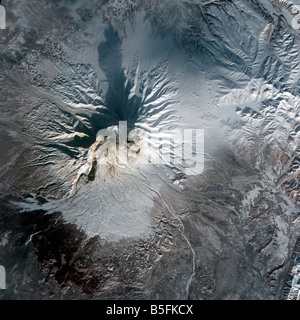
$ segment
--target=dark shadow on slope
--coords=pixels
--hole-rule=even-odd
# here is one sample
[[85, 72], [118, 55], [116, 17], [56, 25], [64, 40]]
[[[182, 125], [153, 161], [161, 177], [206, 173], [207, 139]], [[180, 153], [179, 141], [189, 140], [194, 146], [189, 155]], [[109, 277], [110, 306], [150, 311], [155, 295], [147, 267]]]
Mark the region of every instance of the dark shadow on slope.
[[111, 25], [105, 31], [106, 40], [100, 44], [98, 48], [99, 58], [99, 64], [106, 76], [108, 83], [108, 89], [105, 98], [105, 105], [112, 114], [114, 119], [110, 125], [117, 125], [119, 121], [127, 121], [129, 129], [133, 128], [138, 118], [138, 113], [142, 103], [142, 97], [135, 95], [129, 98], [133, 83], [127, 79], [123, 69], [122, 62], [123, 59], [122, 54], [121, 40], [118, 34]]
[[[71, 282], [77, 287], [82, 289], [83, 294], [90, 295], [96, 291], [101, 291], [102, 285], [102, 273], [97, 271], [94, 264], [91, 261], [91, 257], [97, 246], [99, 237], [96, 236], [88, 239], [86, 234], [75, 225], [64, 221], [61, 213], [47, 214], [43, 209], [31, 212], [21, 212], [12, 205], [10, 205], [10, 201], [18, 201], [22, 200], [23, 196], [13, 197], [6, 197], [2, 199], [0, 194], [0, 237], [8, 233], [8, 240], [6, 245], [0, 252], [0, 264], [5, 265], [7, 269], [7, 282], [8, 288], [2, 298], [9, 299], [13, 299], [23, 297], [31, 297], [40, 298], [41, 292], [45, 292], [54, 298], [61, 297], [64, 289], [69, 287]], [[43, 196], [36, 199], [41, 203], [47, 201]], [[28, 275], [32, 282], [26, 283]], [[17, 288], [15, 292], [11, 288]], [[69, 292], [67, 295], [76, 293]], [[60, 287], [56, 287], [57, 282]], [[27, 284], [30, 288], [25, 288]], [[30, 194], [26, 197], [32, 197]]]

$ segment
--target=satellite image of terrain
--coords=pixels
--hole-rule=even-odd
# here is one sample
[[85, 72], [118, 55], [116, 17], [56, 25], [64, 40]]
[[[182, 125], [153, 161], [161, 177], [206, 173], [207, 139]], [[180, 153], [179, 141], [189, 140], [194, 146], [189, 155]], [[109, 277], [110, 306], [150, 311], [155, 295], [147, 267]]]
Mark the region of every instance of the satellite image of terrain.
[[0, 10], [0, 275], [0, 300], [68, 299], [81, 300], [296, 300], [300, 299], [300, 1], [270, 0], [29, 0], [2, 0]]

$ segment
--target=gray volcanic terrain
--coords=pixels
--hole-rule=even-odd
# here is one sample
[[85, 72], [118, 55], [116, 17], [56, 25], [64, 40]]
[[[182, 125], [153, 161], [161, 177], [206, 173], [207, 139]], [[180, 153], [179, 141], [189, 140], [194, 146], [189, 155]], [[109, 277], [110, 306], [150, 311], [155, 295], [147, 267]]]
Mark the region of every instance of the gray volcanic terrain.
[[[6, 10], [6, 29], [0, 29], [0, 264], [6, 271], [6, 290], [0, 290], [0, 299], [266, 299], [300, 299], [300, 146], [300, 1], [260, 0], [207, 1], [203, 0], [33, 0], [29, 1], [5, 0], [1, 4]], [[128, 134], [122, 146], [121, 126]], [[184, 139], [183, 150], [179, 139]]]

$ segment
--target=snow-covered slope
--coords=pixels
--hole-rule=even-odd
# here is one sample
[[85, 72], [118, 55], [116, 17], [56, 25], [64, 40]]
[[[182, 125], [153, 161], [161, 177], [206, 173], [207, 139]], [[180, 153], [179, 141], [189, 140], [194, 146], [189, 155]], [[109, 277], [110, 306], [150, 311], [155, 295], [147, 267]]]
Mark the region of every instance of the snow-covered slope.
[[[87, 255], [99, 265], [85, 263], [82, 272], [97, 279], [104, 274], [104, 278], [91, 289], [92, 294], [122, 297], [220, 299], [263, 298], [272, 299], [297, 297], [298, 239], [300, 235], [298, 212], [299, 139], [300, 29], [298, 25], [300, 2], [270, 0], [204, 1], [197, 0], [139, 1], [32, 1], [26, 4], [12, 0], [4, 2], [7, 9], [7, 30], [0, 32], [1, 121], [0, 168], [3, 207], [10, 206], [8, 197], [29, 216], [39, 213], [51, 220], [59, 211], [63, 223], [72, 229], [61, 239], [69, 239], [76, 228], [85, 235], [79, 246], [94, 248]], [[76, 276], [70, 278], [57, 276], [67, 264], [55, 262], [42, 253], [50, 248], [41, 239], [50, 235], [55, 225], [14, 230], [13, 225], [7, 222], [0, 230], [3, 235], [3, 260], [7, 254], [11, 266], [18, 265], [18, 258], [9, 252], [19, 245], [14, 234], [24, 233], [26, 246], [33, 244], [44, 266], [43, 273], [54, 270], [48, 285], [53, 287], [55, 280], [81, 287], [83, 283], [74, 280], [80, 272], [75, 263], [84, 250], [77, 250], [67, 263]], [[119, 162], [118, 130], [119, 124], [125, 121], [131, 134], [125, 146], [130, 156], [126, 165]], [[191, 130], [204, 130], [204, 145], [199, 144], [193, 149]], [[190, 155], [182, 163], [180, 147], [175, 148], [182, 137]], [[116, 288], [130, 286], [140, 292], [119, 293]], [[17, 293], [23, 290], [21, 285], [12, 281], [10, 285]], [[111, 261], [103, 243], [115, 253], [115, 260]], [[123, 260], [128, 269], [124, 274], [118, 262]], [[172, 149], [156, 147], [171, 141]], [[10, 221], [7, 211], [3, 209], [3, 220]], [[144, 164], [150, 153], [153, 162]], [[196, 160], [196, 166], [190, 171], [190, 164]], [[146, 138], [152, 137], [152, 149]], [[15, 267], [16, 273], [22, 273], [21, 268]]]

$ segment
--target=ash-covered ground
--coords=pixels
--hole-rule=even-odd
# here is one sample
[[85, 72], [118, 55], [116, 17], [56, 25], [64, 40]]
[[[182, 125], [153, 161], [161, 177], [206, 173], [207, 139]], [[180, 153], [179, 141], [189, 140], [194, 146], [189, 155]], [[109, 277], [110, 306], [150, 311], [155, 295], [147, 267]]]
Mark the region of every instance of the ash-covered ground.
[[[299, 142], [300, 116], [300, 1], [264, 0], [208, 1], [194, 0], [105, 0], [101, 1], [35, 0], [30, 1], [4, 0], [2, 4], [6, 10], [6, 29], [0, 29], [0, 264], [6, 269], [6, 290], [0, 290], [0, 299], [297, 299], [299, 294], [300, 260], [299, 176], [300, 170]], [[204, 134], [204, 147], [192, 151], [192, 155], [204, 160], [204, 170], [188, 171], [188, 163], [169, 162], [144, 164], [149, 148], [144, 135], [149, 132], [162, 143], [166, 133], [178, 131], [202, 130]], [[126, 123], [129, 136], [125, 146], [129, 158], [125, 166], [116, 161], [113, 137], [120, 123]], [[161, 146], [160, 160], [169, 154]], [[176, 158], [178, 149], [171, 149], [172, 159]]]

